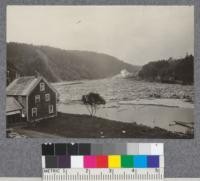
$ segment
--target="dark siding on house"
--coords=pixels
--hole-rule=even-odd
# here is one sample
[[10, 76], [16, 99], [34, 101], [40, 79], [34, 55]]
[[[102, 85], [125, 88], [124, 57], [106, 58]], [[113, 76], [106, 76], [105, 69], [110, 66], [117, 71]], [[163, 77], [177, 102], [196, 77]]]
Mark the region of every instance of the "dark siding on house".
[[[56, 93], [44, 82], [46, 81], [41, 80], [38, 84], [30, 94], [28, 98], [28, 121], [32, 121], [56, 115], [57, 112], [56, 107]], [[32, 116], [32, 108], [37, 108], [37, 116]], [[40, 83], [42, 83], [42, 81], [45, 85], [45, 89], [44, 91], [40, 91]], [[49, 94], [48, 93], [50, 94], [50, 101], [46, 102], [45, 98], [45, 94]], [[36, 103], [35, 102], [35, 97], [36, 95], [40, 95], [40, 102]], [[53, 113], [49, 113], [49, 105], [53, 105]]]

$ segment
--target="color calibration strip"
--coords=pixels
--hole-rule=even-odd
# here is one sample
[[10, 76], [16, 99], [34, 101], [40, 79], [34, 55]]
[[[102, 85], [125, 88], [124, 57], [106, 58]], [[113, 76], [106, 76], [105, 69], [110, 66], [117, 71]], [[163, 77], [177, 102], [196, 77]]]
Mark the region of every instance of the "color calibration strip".
[[43, 180], [47, 181], [62, 180], [107, 180], [143, 180], [142, 177], [145, 180], [162, 180], [164, 173], [164, 152], [162, 143], [139, 143], [117, 144], [100, 144], [78, 143], [58, 143], [54, 144], [42, 144], [42, 160], [43, 176]]
[[149, 144], [145, 143], [134, 144], [136, 143], [120, 144], [101, 144], [77, 143], [73, 144], [69, 143], [68, 144], [62, 143], [57, 144], [42, 144], [42, 162], [43, 168], [158, 168], [163, 166], [163, 144], [153, 143]]

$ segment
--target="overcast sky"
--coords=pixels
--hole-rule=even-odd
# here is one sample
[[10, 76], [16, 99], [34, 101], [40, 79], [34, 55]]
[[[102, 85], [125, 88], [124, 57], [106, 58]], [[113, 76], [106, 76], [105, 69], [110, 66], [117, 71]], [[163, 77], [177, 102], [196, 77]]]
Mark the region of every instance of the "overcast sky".
[[194, 44], [194, 17], [193, 6], [8, 6], [7, 11], [7, 42], [21, 42], [38, 45], [46, 45], [69, 50], [86, 50], [100, 52], [112, 55], [126, 62], [137, 65], [142, 65], [150, 61], [172, 57], [176, 58], [185, 56], [187, 52], [193, 54]]

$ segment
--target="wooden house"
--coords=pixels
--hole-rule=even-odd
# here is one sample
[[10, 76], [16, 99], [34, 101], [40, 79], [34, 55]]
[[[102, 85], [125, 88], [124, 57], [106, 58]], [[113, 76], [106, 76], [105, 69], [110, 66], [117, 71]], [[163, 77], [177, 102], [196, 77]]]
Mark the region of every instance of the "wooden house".
[[13, 98], [22, 106], [21, 115], [21, 116], [25, 118], [26, 121], [31, 122], [38, 121], [46, 118], [53, 117], [57, 115], [57, 97], [58, 93], [57, 92], [51, 84], [47, 82], [47, 81], [44, 77], [40, 76], [27, 76], [23, 77], [19, 77], [9, 84], [6, 90], [7, 94], [7, 99], [12, 97]]

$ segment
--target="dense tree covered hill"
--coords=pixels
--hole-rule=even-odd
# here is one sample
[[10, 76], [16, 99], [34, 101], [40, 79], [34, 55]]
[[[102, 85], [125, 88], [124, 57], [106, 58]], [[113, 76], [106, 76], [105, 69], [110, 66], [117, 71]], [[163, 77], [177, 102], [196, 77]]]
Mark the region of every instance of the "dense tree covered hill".
[[167, 60], [163, 60], [151, 62], [143, 66], [139, 73], [139, 77], [146, 80], [153, 81], [157, 81], [165, 83], [174, 83], [189, 84], [193, 84], [194, 80], [194, 56], [192, 55], [186, 55], [184, 58], [176, 59], [171, 58]]
[[94, 79], [104, 78], [113, 76], [119, 73], [123, 68], [130, 72], [137, 74], [139, 70], [139, 67], [128, 64], [112, 56], [104, 54], [93, 52], [73, 50], [63, 50], [56, 48], [45, 46], [35, 46], [26, 44], [14, 43], [7, 43], [7, 54], [8, 76], [12, 74], [13, 71], [15, 71], [21, 75], [35, 75], [36, 72], [38, 72], [42, 75], [48, 80], [54, 82], [69, 80]]

